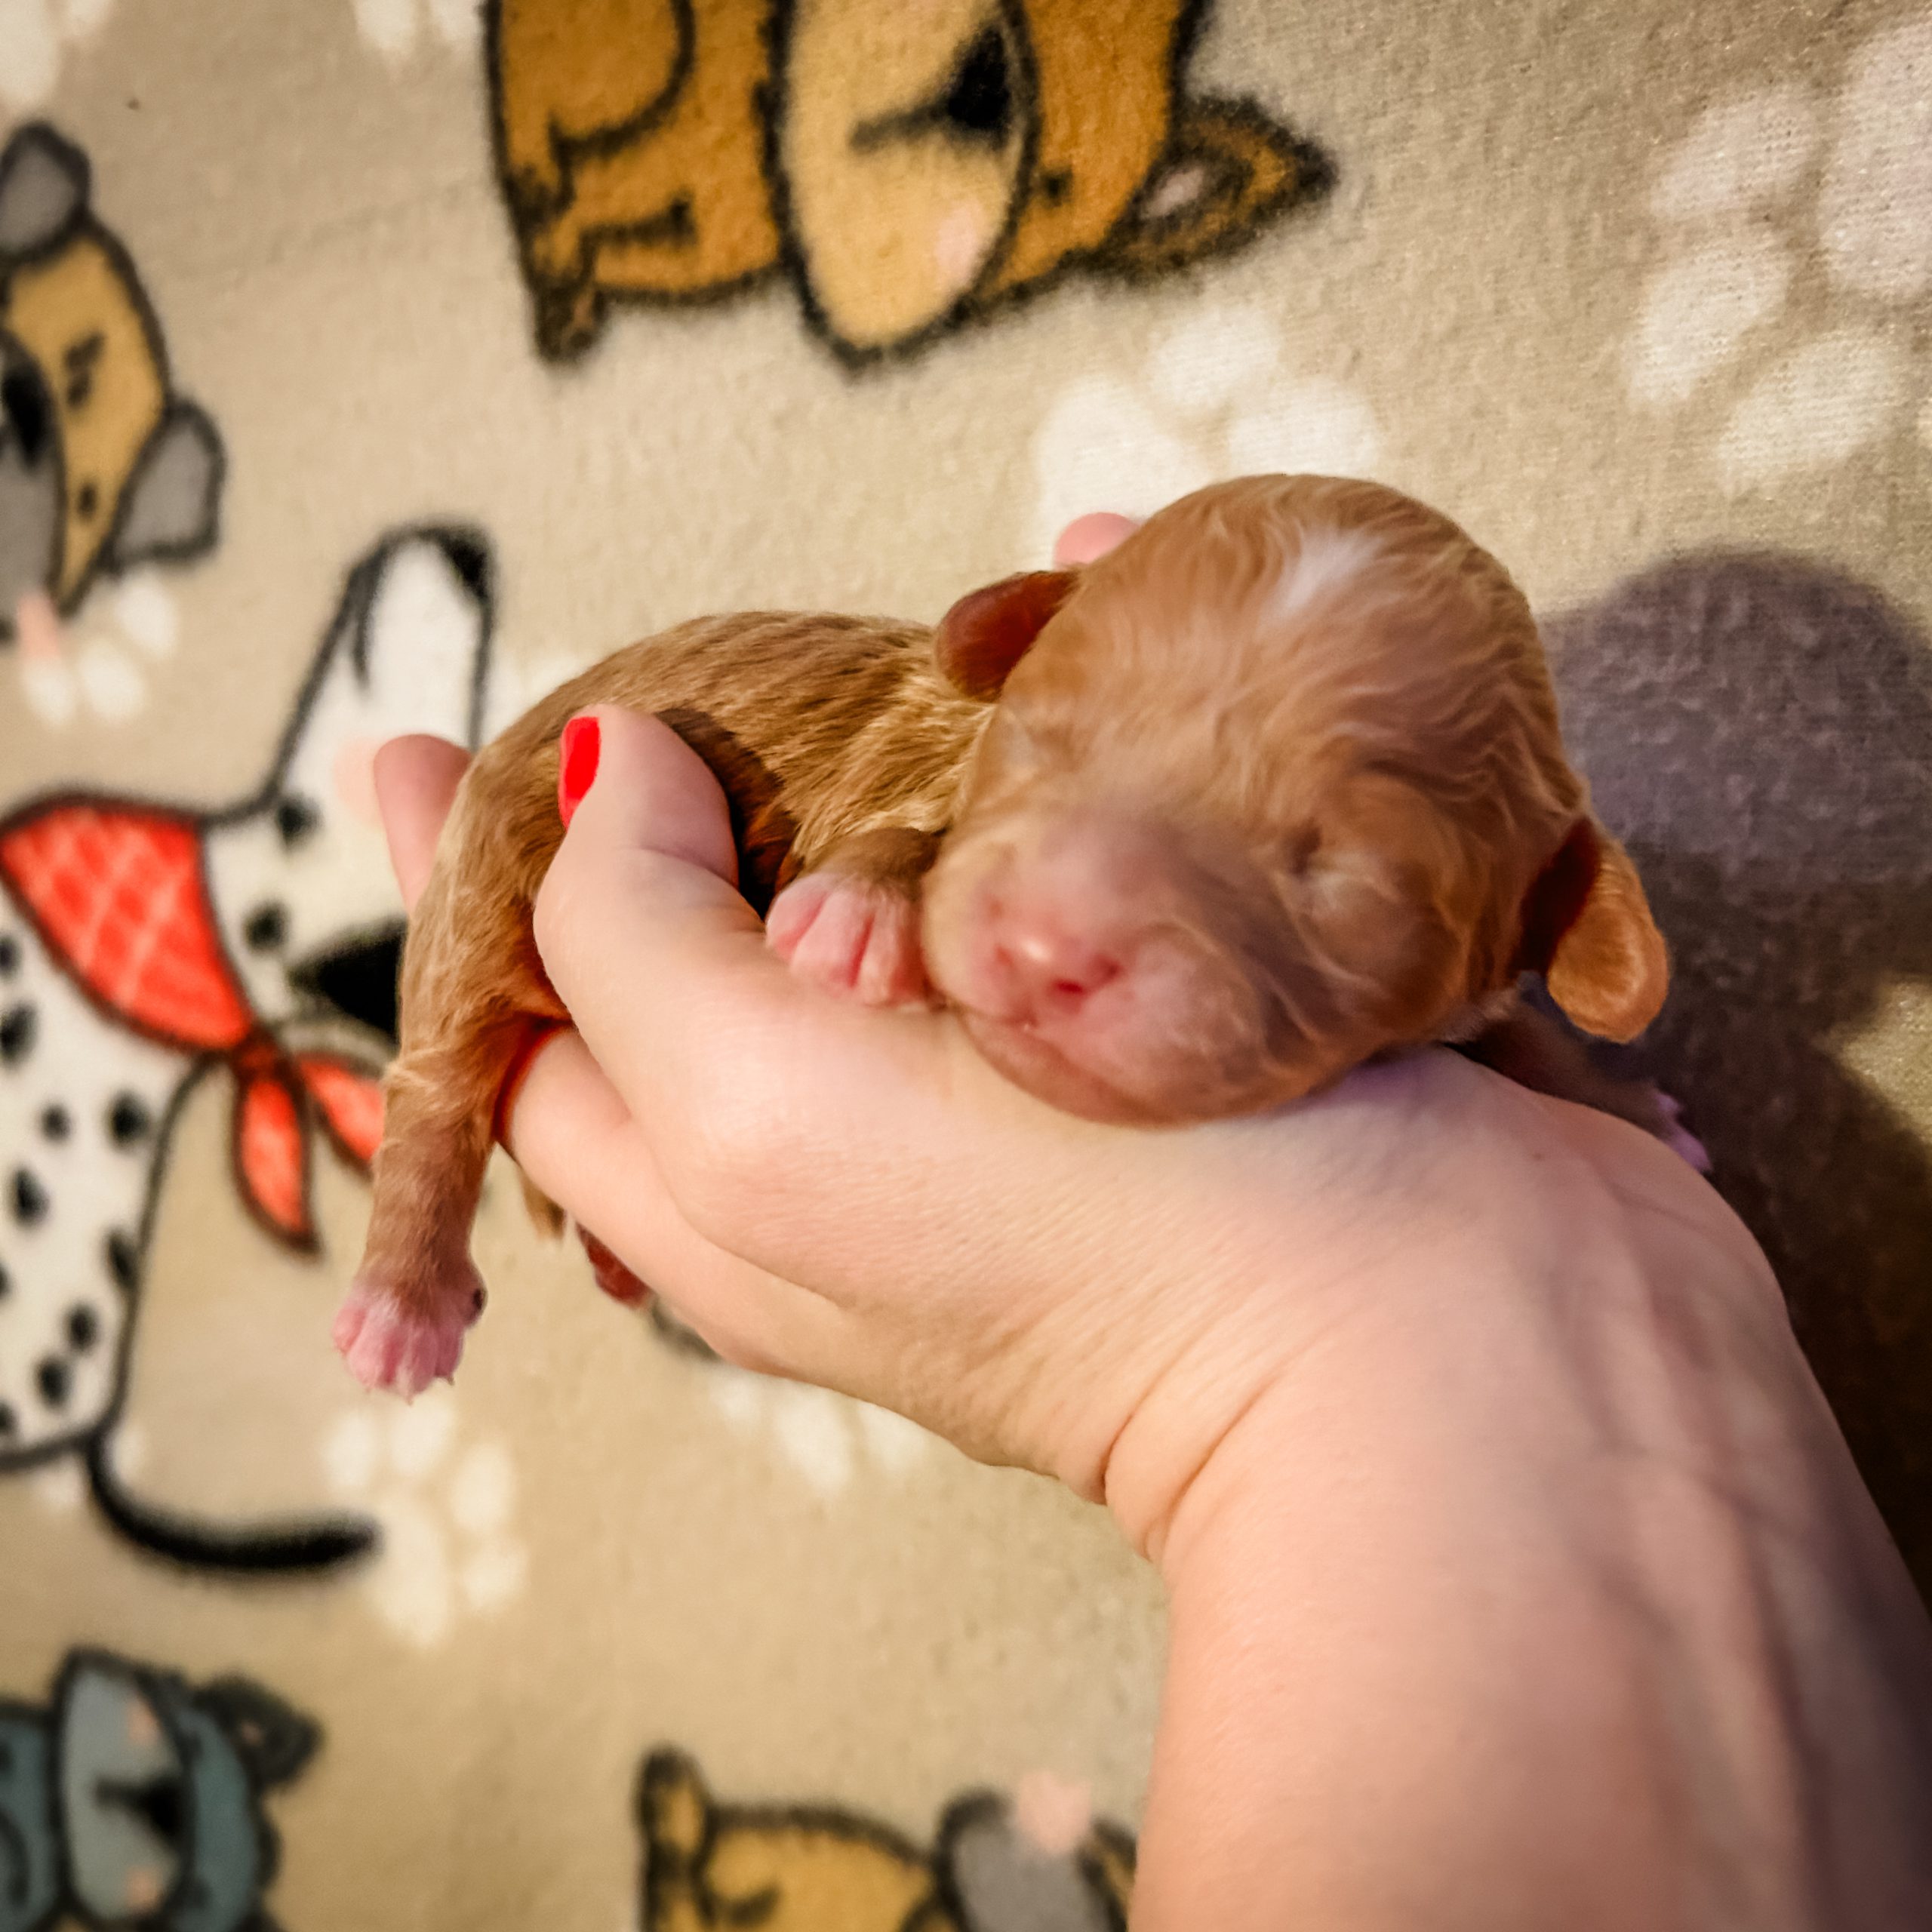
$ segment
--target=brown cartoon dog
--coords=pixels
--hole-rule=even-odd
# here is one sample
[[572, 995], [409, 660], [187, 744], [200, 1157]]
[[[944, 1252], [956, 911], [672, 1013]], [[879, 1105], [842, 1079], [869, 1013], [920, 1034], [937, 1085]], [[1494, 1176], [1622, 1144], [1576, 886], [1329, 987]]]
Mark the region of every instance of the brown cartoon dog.
[[546, 355], [568, 356], [589, 346], [611, 295], [672, 301], [722, 295], [777, 263], [780, 244], [762, 174], [760, 110], [767, 71], [767, 21], [759, 0], [497, 0], [487, 15], [499, 166], [534, 304], [537, 343]]
[[172, 395], [160, 330], [125, 251], [88, 211], [89, 170], [85, 156], [49, 127], [35, 124], [19, 130], [0, 154], [0, 643], [75, 609], [96, 575], [152, 558], [185, 559], [214, 541], [223, 464], [220, 440], [202, 411]]
[[1065, 1848], [1029, 1837], [1014, 1804], [989, 1793], [964, 1798], [948, 1808], [929, 1853], [874, 1822], [826, 1807], [725, 1806], [714, 1801], [695, 1765], [678, 1752], [656, 1752], [644, 1765], [637, 1801], [645, 1853], [645, 1932], [700, 1932], [700, 1928], [755, 1924], [767, 1932], [1118, 1932], [1124, 1926], [1133, 1881], [1134, 1846], [1124, 1834], [1107, 1825], [1081, 1821]]
[[595, 339], [611, 299], [684, 301], [724, 295], [781, 263], [795, 281], [811, 325], [848, 362], [906, 349], [1079, 265], [1128, 275], [1158, 274], [1239, 242], [1329, 183], [1326, 162], [1251, 103], [1189, 99], [1185, 72], [1203, 14], [1202, 0], [932, 0], [915, 9], [827, 0], [492, 0], [489, 40], [499, 168], [534, 300], [538, 346], [552, 358], [577, 355]]

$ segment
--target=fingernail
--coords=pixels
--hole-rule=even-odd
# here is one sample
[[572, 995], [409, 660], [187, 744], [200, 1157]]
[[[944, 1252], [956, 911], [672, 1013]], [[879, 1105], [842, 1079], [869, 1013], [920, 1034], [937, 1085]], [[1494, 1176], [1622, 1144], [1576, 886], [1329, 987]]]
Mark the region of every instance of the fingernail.
[[598, 721], [590, 715], [580, 715], [568, 721], [561, 737], [558, 783], [558, 811], [563, 822], [567, 827], [596, 776], [601, 752], [601, 731]]

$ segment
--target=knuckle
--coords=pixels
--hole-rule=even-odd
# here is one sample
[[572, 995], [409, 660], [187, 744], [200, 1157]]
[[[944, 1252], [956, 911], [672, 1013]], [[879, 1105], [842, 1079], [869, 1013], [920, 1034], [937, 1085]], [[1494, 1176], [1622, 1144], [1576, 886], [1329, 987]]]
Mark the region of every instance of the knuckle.
[[531, 913], [532, 931], [539, 954], [554, 978], [558, 961], [564, 955], [575, 920], [574, 914], [583, 900], [582, 860], [566, 844], [558, 848], [538, 890]]

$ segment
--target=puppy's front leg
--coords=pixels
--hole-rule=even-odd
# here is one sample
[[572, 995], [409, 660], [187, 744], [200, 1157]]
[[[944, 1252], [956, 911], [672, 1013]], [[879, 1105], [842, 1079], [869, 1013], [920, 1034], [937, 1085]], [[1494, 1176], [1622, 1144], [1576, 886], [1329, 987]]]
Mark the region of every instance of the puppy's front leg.
[[932, 997], [919, 936], [923, 881], [938, 851], [939, 836], [902, 826], [886, 826], [854, 835], [832, 847], [813, 866], [779, 892], [766, 920], [768, 944], [797, 974], [835, 993], [879, 1006], [924, 1002]]

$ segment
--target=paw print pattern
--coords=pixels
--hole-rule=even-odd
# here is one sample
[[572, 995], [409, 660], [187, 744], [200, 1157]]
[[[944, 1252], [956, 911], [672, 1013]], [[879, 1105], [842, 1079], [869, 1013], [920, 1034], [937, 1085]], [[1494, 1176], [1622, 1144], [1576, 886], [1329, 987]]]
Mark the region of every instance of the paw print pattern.
[[1224, 475], [1275, 471], [1376, 476], [1383, 457], [1383, 439], [1371, 405], [1350, 386], [1327, 374], [1294, 369], [1285, 359], [1278, 330], [1260, 310], [1227, 307], [1196, 313], [1155, 344], [1137, 379], [1103, 374], [1083, 377], [1064, 392], [1049, 411], [1035, 438], [1035, 547], [1044, 554], [1069, 520], [1097, 509], [1140, 515]]
[[0, 106], [17, 113], [37, 106], [51, 94], [58, 80], [63, 54], [69, 45], [92, 38], [111, 11], [112, 0], [0, 0]]
[[368, 1591], [378, 1615], [404, 1641], [426, 1651], [445, 1641], [461, 1616], [492, 1613], [520, 1595], [526, 1581], [527, 1555], [515, 1529], [515, 1476], [508, 1452], [494, 1439], [461, 1443], [454, 1392], [440, 1388], [408, 1406], [358, 1407], [340, 1417], [324, 1443], [325, 1478], [337, 1497], [374, 1514], [383, 1524], [383, 1548], [368, 1571]]
[[862, 1464], [894, 1478], [903, 1478], [926, 1459], [937, 1440], [918, 1426], [894, 1414], [833, 1393], [718, 1364], [709, 1368], [711, 1395], [718, 1413], [734, 1427], [766, 1440], [812, 1492], [828, 1500], [846, 1491]]
[[425, 38], [454, 51], [466, 51], [476, 46], [480, 38], [480, 0], [352, 0], [354, 16], [363, 41], [393, 66], [411, 59]]
[[1903, 429], [1917, 401], [1917, 435], [1932, 450], [1932, 395], [1925, 395], [1913, 342], [1932, 318], [1932, 12], [1875, 35], [1850, 57], [1830, 98], [1807, 80], [1779, 80], [1712, 104], [1666, 158], [1651, 191], [1650, 211], [1664, 235], [1664, 257], [1648, 280], [1624, 355], [1626, 383], [1633, 401], [1655, 411], [1712, 409], [1709, 451], [1719, 482], [1737, 494], [1833, 468]]
[[68, 725], [82, 709], [103, 724], [123, 724], [139, 715], [149, 695], [146, 666], [164, 661], [173, 655], [178, 638], [178, 614], [173, 596], [155, 572], [143, 571], [130, 575], [106, 595], [92, 598], [82, 616], [66, 626], [49, 626], [45, 636], [33, 629], [23, 629], [20, 641], [18, 678], [25, 704], [43, 724], [56, 730]]

